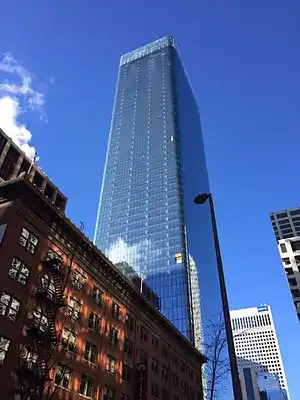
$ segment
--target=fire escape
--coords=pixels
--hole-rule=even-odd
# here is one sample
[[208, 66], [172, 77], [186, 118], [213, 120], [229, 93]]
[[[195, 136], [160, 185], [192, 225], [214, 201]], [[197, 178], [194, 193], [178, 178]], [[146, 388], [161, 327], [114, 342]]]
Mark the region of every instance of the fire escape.
[[71, 268], [71, 263], [69, 268], [65, 268], [58, 256], [50, 256], [49, 252], [47, 257], [43, 262], [45, 272], [39, 283], [32, 297], [29, 307], [30, 313], [25, 321], [24, 325], [25, 343], [20, 345], [18, 357], [18, 367], [16, 373], [16, 391], [19, 395], [19, 400], [39, 400], [51, 397], [51, 383], [50, 372], [53, 367], [53, 360], [58, 352], [58, 345], [60, 338], [60, 334], [56, 328], [57, 317], [58, 311], [66, 306], [64, 295], [66, 285]]

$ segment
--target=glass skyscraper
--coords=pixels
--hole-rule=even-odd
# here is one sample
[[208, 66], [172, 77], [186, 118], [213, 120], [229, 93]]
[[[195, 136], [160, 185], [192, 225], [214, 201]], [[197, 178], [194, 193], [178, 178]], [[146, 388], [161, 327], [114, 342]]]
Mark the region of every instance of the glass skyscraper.
[[[197, 194], [209, 192], [209, 186], [201, 130], [200, 118], [194, 94], [172, 37], [165, 37], [126, 54], [121, 57], [111, 125], [95, 233], [94, 242], [115, 264], [126, 263], [140, 275], [159, 297], [161, 312], [210, 359], [210, 352], [217, 337], [217, 329], [223, 332], [223, 313], [209, 206], [208, 204], [196, 205], [192, 201]], [[233, 399], [226, 339], [222, 344], [218, 382], [211, 382], [211, 367], [208, 360], [205, 383], [208, 393], [212, 385], [215, 394], [212, 398]]]

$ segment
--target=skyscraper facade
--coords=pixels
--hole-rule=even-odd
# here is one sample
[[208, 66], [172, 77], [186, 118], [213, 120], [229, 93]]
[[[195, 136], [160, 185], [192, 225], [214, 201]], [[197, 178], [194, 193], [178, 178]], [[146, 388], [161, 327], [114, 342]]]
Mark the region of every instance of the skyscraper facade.
[[272, 222], [272, 226], [275, 234], [276, 240], [278, 241], [282, 239], [287, 239], [293, 237], [300, 236], [300, 207], [296, 208], [270, 213], [270, 217]]
[[[196, 100], [173, 38], [165, 37], [126, 54], [121, 57], [114, 105], [94, 239], [95, 244], [116, 264], [125, 262], [141, 276], [160, 298], [160, 311], [200, 350], [214, 340], [213, 328], [217, 326], [223, 327], [223, 312], [210, 213], [208, 204], [195, 206], [192, 201], [198, 193], [209, 193], [209, 188], [199, 115]], [[232, 397], [230, 373], [223, 376], [220, 388], [224, 400]], [[224, 366], [228, 360], [228, 350], [226, 346], [222, 354]], [[211, 378], [207, 375], [207, 388]]]
[[242, 381], [242, 388], [245, 400], [257, 398], [250, 395], [253, 391], [251, 374], [256, 373], [258, 386], [265, 390], [262, 386], [262, 374], [267, 373], [271, 374], [267, 382], [276, 381], [267, 389], [275, 391], [276, 387], [275, 383], [278, 382], [284, 399], [289, 399], [287, 383], [278, 341], [274, 323], [270, 306], [264, 304], [263, 306], [234, 310], [230, 312], [234, 341], [241, 381]]
[[275, 235], [281, 259], [286, 275], [292, 297], [299, 321], [300, 321], [300, 207], [271, 213], [271, 217], [272, 225]]

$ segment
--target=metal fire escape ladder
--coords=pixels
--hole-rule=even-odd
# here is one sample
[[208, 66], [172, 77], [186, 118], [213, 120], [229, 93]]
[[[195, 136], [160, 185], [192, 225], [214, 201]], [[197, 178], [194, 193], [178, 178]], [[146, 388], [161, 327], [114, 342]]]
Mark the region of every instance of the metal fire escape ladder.
[[[48, 274], [41, 278], [40, 284], [34, 294], [35, 309], [33, 311], [29, 326], [27, 324], [27, 341], [22, 350], [23, 356], [19, 357], [19, 367], [16, 372], [20, 396], [21, 400], [38, 400], [43, 398], [46, 383], [50, 381], [50, 370], [49, 365], [59, 340], [59, 336], [56, 330], [57, 311], [66, 305], [64, 297], [65, 289], [72, 265], [74, 254], [72, 254], [70, 266], [64, 270], [60, 259], [56, 258], [46, 259], [42, 262]], [[29, 360], [30, 356], [32, 359], [31, 363]]]

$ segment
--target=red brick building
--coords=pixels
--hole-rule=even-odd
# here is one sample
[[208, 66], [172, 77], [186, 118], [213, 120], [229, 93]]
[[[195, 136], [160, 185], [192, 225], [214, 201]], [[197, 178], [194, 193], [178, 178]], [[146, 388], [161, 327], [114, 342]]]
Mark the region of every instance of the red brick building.
[[1, 400], [16, 399], [25, 399], [24, 392], [32, 399], [39, 399], [42, 390], [45, 397], [54, 399], [133, 400], [159, 399], [164, 400], [199, 400], [203, 398], [202, 389], [201, 368], [205, 359], [151, 304], [82, 233], [48, 197], [25, 176], [0, 183], [0, 366]]

